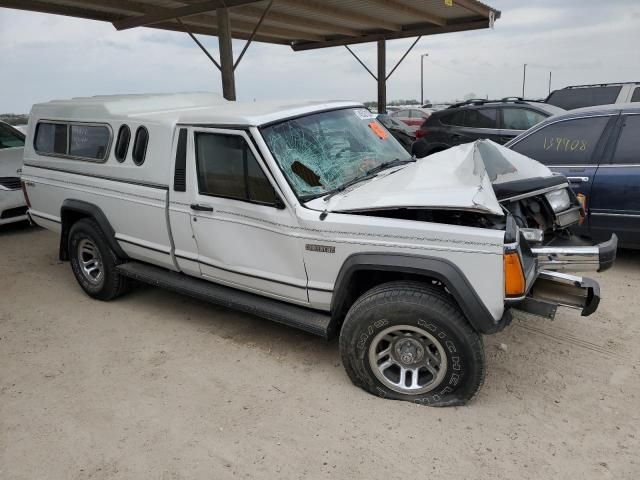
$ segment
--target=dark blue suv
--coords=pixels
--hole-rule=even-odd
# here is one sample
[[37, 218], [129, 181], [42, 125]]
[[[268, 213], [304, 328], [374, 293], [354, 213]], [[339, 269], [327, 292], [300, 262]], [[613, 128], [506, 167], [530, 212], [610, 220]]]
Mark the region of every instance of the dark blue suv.
[[489, 139], [499, 144], [503, 144], [550, 116], [565, 112], [560, 108], [539, 102], [510, 97], [500, 100], [490, 100], [474, 99], [453, 105], [446, 109], [434, 112], [416, 132], [417, 141], [413, 143], [411, 153], [420, 158], [446, 149], [456, 145], [472, 142], [478, 139]]
[[586, 214], [585, 221], [576, 233], [588, 236], [597, 241], [610, 239], [612, 232], [617, 235], [621, 246], [640, 249], [640, 104], [634, 103], [587, 107], [551, 117], [507, 143], [507, 147], [532, 158], [565, 175], [569, 180], [574, 191], [583, 202]]

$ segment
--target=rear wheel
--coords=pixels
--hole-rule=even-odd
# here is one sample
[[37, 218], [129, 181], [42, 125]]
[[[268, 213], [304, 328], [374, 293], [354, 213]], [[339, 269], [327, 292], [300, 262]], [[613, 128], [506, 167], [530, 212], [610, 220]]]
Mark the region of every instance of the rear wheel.
[[481, 386], [484, 378], [484, 351], [481, 338], [470, 326], [456, 304], [447, 293], [435, 287], [417, 282], [391, 282], [374, 288], [358, 299], [347, 314], [340, 336], [340, 348], [343, 362], [350, 377], [355, 384], [377, 396], [435, 406], [460, 405], [471, 399]]
[[117, 272], [116, 267], [121, 261], [110, 248], [104, 234], [96, 222], [91, 219], [83, 219], [73, 224], [70, 230], [68, 240], [68, 249], [72, 270], [78, 282], [84, 291], [92, 297], [102, 300], [110, 300], [128, 291], [129, 283], [128, 279]]

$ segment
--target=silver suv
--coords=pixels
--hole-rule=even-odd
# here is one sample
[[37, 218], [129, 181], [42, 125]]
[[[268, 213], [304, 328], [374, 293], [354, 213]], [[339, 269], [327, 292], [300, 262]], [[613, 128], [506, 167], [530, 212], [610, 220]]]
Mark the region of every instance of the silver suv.
[[640, 82], [628, 82], [624, 83], [616, 83], [585, 85], [570, 86], [551, 92], [544, 102], [567, 110], [585, 107], [610, 104], [619, 104], [633, 102], [640, 102]]

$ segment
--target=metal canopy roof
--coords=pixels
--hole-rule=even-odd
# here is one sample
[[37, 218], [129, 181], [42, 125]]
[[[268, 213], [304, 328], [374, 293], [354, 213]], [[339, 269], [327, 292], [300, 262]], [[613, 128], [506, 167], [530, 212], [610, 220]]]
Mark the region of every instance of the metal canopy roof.
[[[378, 45], [378, 75], [379, 91], [386, 81], [384, 62], [384, 44], [386, 40], [486, 28], [492, 26], [494, 20], [500, 17], [500, 12], [476, 0], [157, 0], [0, 0], [0, 7], [5, 7], [110, 22], [118, 31], [141, 26], [189, 33], [221, 71], [225, 98], [235, 100], [235, 92], [233, 71], [246, 51], [246, 46], [234, 63], [231, 42], [231, 38], [248, 40], [247, 45], [253, 40], [267, 43], [287, 45], [296, 51], [376, 41]], [[220, 63], [216, 62], [192, 34], [218, 35], [220, 47]]]
[[[499, 17], [500, 12], [476, 0], [452, 0], [450, 6], [443, 0], [275, 0], [269, 13], [265, 18], [255, 39], [262, 42], [289, 45], [298, 50], [372, 41], [484, 28], [489, 26], [490, 16]], [[248, 39], [266, 7], [268, 0], [80, 0], [0, 0], [0, 6], [110, 22], [119, 30], [141, 26], [178, 31], [185, 31], [178, 18], [194, 33], [218, 35], [216, 24], [216, 8], [228, 8], [231, 24], [232, 38]]]

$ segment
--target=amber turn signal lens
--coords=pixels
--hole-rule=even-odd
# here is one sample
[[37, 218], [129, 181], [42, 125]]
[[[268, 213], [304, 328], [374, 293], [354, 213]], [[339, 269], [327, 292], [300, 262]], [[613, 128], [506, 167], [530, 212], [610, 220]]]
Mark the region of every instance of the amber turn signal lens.
[[580, 214], [579, 225], [583, 224], [585, 220], [587, 209], [587, 199], [585, 195], [581, 193], [577, 193], [576, 197], [582, 208], [582, 212]]
[[525, 290], [525, 281], [524, 274], [518, 254], [514, 252], [504, 254], [504, 268], [505, 290], [505, 295], [509, 297], [524, 295]]

